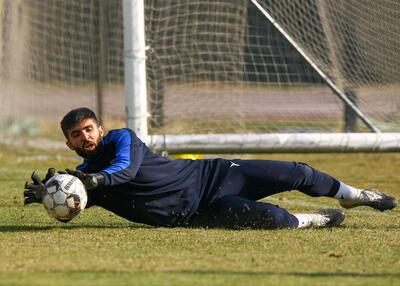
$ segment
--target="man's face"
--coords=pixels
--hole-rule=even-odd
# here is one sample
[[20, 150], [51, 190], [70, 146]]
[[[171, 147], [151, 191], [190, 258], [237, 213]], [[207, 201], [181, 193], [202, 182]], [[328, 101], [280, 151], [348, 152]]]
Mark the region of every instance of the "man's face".
[[101, 147], [102, 142], [104, 134], [104, 130], [103, 126], [99, 125], [92, 119], [85, 119], [78, 123], [68, 130], [68, 139], [66, 143], [70, 149], [75, 151], [78, 155], [83, 157], [88, 158], [95, 156]]

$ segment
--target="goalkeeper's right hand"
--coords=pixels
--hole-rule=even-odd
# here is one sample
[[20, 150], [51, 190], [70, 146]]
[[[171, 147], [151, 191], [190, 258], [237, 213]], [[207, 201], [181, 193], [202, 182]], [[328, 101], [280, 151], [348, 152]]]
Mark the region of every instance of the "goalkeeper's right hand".
[[49, 168], [47, 173], [44, 179], [42, 181], [40, 178], [36, 173], [35, 171], [32, 173], [31, 178], [32, 182], [28, 183], [27, 181], [25, 184], [24, 193], [24, 203], [25, 205], [33, 203], [42, 203], [42, 195], [45, 188], [45, 183], [51, 178], [56, 175], [56, 172], [54, 168]]
[[104, 177], [102, 174], [98, 173], [85, 173], [79, 170], [76, 170], [66, 169], [66, 173], [74, 176], [81, 180], [84, 185], [86, 190], [88, 191], [104, 185]]

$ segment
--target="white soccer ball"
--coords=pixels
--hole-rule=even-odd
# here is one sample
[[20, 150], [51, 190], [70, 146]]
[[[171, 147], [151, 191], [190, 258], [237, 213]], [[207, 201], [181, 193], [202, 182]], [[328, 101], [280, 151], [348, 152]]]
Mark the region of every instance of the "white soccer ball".
[[63, 222], [68, 222], [82, 212], [82, 210], [86, 207], [87, 201], [87, 194], [84, 185], [77, 177], [67, 174], [58, 174], [47, 181], [45, 185], [45, 189], [42, 195], [42, 200], [44, 207], [49, 215]]

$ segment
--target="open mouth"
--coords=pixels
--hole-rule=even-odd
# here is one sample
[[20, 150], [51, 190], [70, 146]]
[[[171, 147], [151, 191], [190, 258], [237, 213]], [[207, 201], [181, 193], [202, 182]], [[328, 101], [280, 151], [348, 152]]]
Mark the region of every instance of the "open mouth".
[[94, 143], [88, 142], [83, 145], [83, 150], [86, 152], [90, 152], [94, 150], [96, 146], [95, 145]]

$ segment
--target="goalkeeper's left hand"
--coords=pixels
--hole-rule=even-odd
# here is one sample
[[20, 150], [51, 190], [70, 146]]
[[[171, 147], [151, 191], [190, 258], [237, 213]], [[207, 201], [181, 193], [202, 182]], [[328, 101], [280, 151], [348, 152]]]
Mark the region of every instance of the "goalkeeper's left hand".
[[54, 168], [49, 168], [47, 173], [44, 179], [42, 181], [40, 178], [36, 173], [37, 172], [33, 172], [31, 176], [32, 183], [28, 183], [27, 181], [25, 184], [24, 193], [24, 203], [25, 205], [33, 203], [42, 203], [42, 195], [45, 188], [45, 183], [51, 178], [56, 175], [56, 172]]
[[75, 170], [68, 169], [64, 170], [69, 174], [75, 176], [81, 180], [87, 190], [91, 190], [103, 185], [104, 185], [104, 177], [102, 174], [98, 173], [85, 173], [79, 170]]

